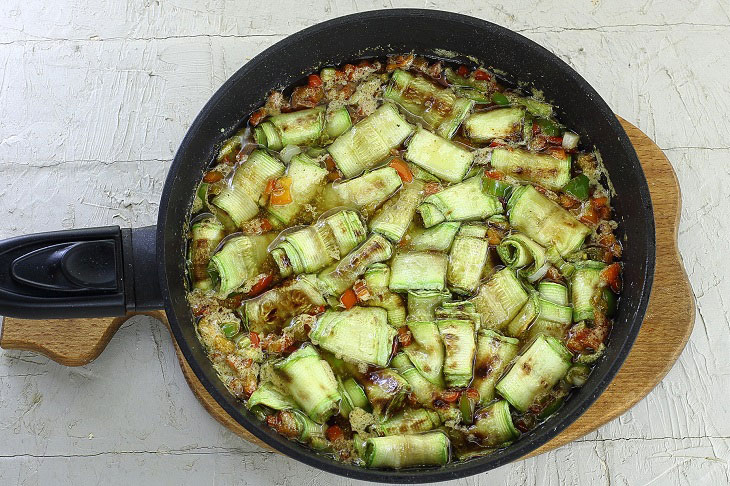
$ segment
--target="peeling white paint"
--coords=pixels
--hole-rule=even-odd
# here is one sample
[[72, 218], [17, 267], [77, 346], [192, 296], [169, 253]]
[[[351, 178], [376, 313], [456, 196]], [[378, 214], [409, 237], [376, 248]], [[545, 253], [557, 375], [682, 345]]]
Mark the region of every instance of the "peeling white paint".
[[[323, 19], [363, 10], [393, 6], [455, 9], [450, 2], [341, 1], [161, 0], [6, 0], [0, 4], [0, 234], [0, 238], [45, 230], [100, 225], [140, 226], [154, 223], [166, 170], [190, 122], [215, 89], [243, 63], [284, 36]], [[483, 2], [464, 0], [458, 10], [510, 27], [547, 47], [576, 68], [622, 116], [650, 134], [666, 152], [676, 170], [684, 196], [679, 243], [697, 300], [697, 323], [687, 349], [664, 381], [644, 400], [619, 419], [561, 449], [459, 482], [466, 485], [509, 484], [542, 485], [729, 485], [730, 433], [730, 363], [726, 358], [730, 343], [730, 258], [729, 194], [730, 122], [730, 60], [724, 47], [730, 37], [730, 4], [725, 0], [618, 2], [580, 0], [563, 4], [533, 0]], [[136, 318], [121, 328], [99, 360], [82, 368], [65, 368], [39, 355], [0, 350], [0, 484], [207, 484], [212, 474], [217, 484], [284, 485], [355, 484], [246, 444], [214, 421], [196, 401], [183, 379], [167, 331], [149, 318]]]

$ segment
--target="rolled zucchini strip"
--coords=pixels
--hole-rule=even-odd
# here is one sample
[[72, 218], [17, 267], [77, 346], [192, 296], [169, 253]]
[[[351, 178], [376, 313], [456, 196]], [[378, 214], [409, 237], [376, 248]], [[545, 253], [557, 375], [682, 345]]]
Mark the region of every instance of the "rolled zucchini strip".
[[494, 169], [522, 181], [531, 182], [555, 191], [559, 190], [570, 181], [571, 158], [569, 154], [562, 158], [548, 154], [540, 154], [519, 149], [509, 148], [495, 148], [492, 153], [491, 164]]
[[467, 387], [471, 381], [473, 376], [473, 366], [476, 348], [474, 323], [469, 320], [440, 320], [437, 324], [445, 349], [445, 355], [443, 371], [447, 386], [456, 387]]
[[468, 301], [457, 301], [455, 302], [444, 302], [441, 306], [436, 308], [434, 312], [437, 319], [448, 319], [471, 320], [474, 324], [476, 331], [481, 327], [481, 317], [473, 303]]
[[384, 94], [385, 98], [393, 101], [409, 112], [420, 117], [441, 136], [448, 138], [452, 137], [465, 117], [469, 112], [474, 103], [468, 99], [457, 97], [451, 89], [443, 88], [424, 78], [399, 69], [392, 72], [391, 81]]
[[521, 337], [523, 334], [535, 320], [540, 313], [540, 295], [532, 291], [529, 298], [522, 308], [510, 322], [505, 327], [506, 334], [513, 337]]
[[237, 227], [254, 217], [259, 211], [259, 203], [270, 179], [279, 177], [285, 173], [284, 165], [264, 150], [258, 149], [252, 152], [244, 163], [236, 169], [230, 184], [223, 188], [219, 194], [211, 200], [212, 209], [223, 211]]
[[425, 227], [429, 228], [444, 221], [458, 221], [481, 220], [498, 213], [502, 212], [502, 205], [496, 197], [485, 194], [482, 189], [482, 181], [480, 176], [474, 176], [461, 183], [453, 185], [437, 193], [426, 197], [423, 203], [418, 206], [418, 211], [421, 215]]
[[501, 330], [507, 323], [513, 319], [528, 300], [528, 295], [511, 269], [505, 268], [494, 274], [490, 280], [481, 285], [476, 296], [471, 300], [474, 304], [477, 311], [481, 316], [481, 325], [487, 329]]
[[519, 411], [524, 412], [540, 397], [547, 393], [557, 382], [565, 376], [571, 365], [572, 355], [560, 341], [554, 338], [540, 335], [522, 355], [518, 357], [515, 363], [505, 376], [500, 379], [496, 386], [497, 392]]
[[391, 267], [391, 276], [389, 285], [390, 291], [401, 292], [412, 290], [433, 290], [442, 291], [446, 287], [447, 257], [441, 253], [421, 252], [407, 252], [394, 255]]
[[410, 434], [371, 438], [367, 439], [363, 459], [368, 468], [393, 468], [397, 469], [418, 466], [432, 466], [443, 465], [448, 462], [450, 453], [450, 442], [447, 436], [441, 432], [430, 432], [422, 434]]
[[425, 321], [432, 320], [435, 316], [434, 311], [440, 305], [451, 298], [450, 292], [446, 291], [428, 291], [417, 290], [413, 291], [408, 291], [407, 300], [408, 318], [417, 321]]
[[538, 286], [538, 290], [542, 298], [553, 303], [564, 306], [569, 305], [568, 290], [565, 286], [559, 283], [545, 280], [540, 282]]
[[470, 295], [475, 293], [480, 282], [484, 266], [488, 258], [489, 246], [488, 241], [481, 237], [463, 236], [460, 234], [455, 238], [449, 255], [447, 277], [447, 283], [450, 289], [455, 293], [465, 295]]
[[361, 362], [378, 366], [384, 366], [388, 363], [397, 331], [387, 323], [387, 315], [385, 310], [380, 308], [366, 308], [357, 306], [348, 310], [342, 311], [327, 310], [319, 319], [309, 335], [313, 343], [349, 361]]
[[276, 222], [284, 226], [289, 225], [296, 216], [301, 212], [305, 205], [310, 203], [323, 187], [328, 171], [324, 168], [320, 167], [317, 161], [304, 154], [298, 154], [293, 157], [285, 174], [293, 180], [289, 188], [291, 200], [288, 204], [278, 205], [268, 203], [267, 208], [268, 213], [274, 217]]
[[338, 137], [327, 149], [332, 156], [336, 165], [346, 178], [352, 178], [373, 167], [388, 156], [391, 150], [401, 145], [405, 139], [413, 133], [414, 127], [403, 118], [393, 104], [385, 103], [372, 114]]
[[600, 274], [606, 265], [601, 262], [593, 261], [587, 261], [579, 262], [575, 264], [576, 269], [571, 278], [571, 289], [573, 308], [573, 322], [578, 322], [584, 320], [593, 320], [595, 308], [594, 305], [594, 298], [601, 290], [601, 281]]
[[308, 145], [319, 140], [325, 125], [325, 106], [316, 107], [272, 116], [258, 126], [254, 128], [254, 136], [257, 143], [270, 149], [277, 151], [288, 145]]
[[341, 399], [337, 382], [333, 373], [326, 361], [322, 360], [314, 346], [305, 345], [284, 359], [275, 363], [274, 367], [280, 374], [292, 398], [311, 419], [320, 424], [324, 422], [338, 410], [338, 403]]
[[380, 307], [386, 310], [389, 324], [393, 327], [397, 328], [403, 325], [406, 319], [406, 306], [403, 298], [399, 295], [389, 290], [388, 285], [390, 278], [390, 267], [385, 264], [377, 263], [369, 266], [365, 272], [364, 277], [366, 284], [373, 296], [364, 302], [363, 305]]
[[189, 249], [190, 271], [193, 287], [194, 289], [207, 290], [213, 288], [213, 283], [208, 272], [208, 265], [210, 261], [210, 257], [225, 235], [225, 231], [224, 226], [213, 217], [211, 216], [200, 219], [191, 225], [191, 240]]
[[502, 261], [510, 268], [520, 270], [520, 274], [531, 281], [542, 277], [541, 275], [538, 277], [540, 271], [544, 272], [543, 266], [548, 263], [546, 255], [545, 249], [523, 234], [517, 233], [508, 236], [501, 241], [497, 248], [497, 253]]
[[386, 436], [426, 432], [440, 426], [441, 421], [437, 413], [427, 409], [420, 408], [418, 409], [408, 409], [376, 425], [375, 429], [381, 435]]
[[417, 209], [423, 198], [422, 193], [425, 183], [419, 180], [415, 180], [410, 183], [405, 185], [396, 195], [386, 202], [377, 214], [370, 220], [370, 229], [375, 232], [381, 234], [393, 242], [397, 242], [402, 239], [413, 219]]
[[513, 192], [508, 202], [509, 218], [510, 224], [518, 231], [526, 235], [536, 242], [544, 247], [554, 246], [561, 255], [565, 255], [580, 247], [586, 237], [590, 234], [591, 230], [575, 218], [572, 214], [541, 194], [531, 186], [527, 185], [519, 188]]
[[402, 181], [396, 170], [390, 167], [384, 167], [366, 173], [358, 177], [342, 182], [336, 182], [328, 186], [325, 190], [322, 197], [325, 207], [330, 208], [341, 206], [349, 206], [370, 211], [376, 208], [394, 194], [402, 186]]
[[459, 230], [461, 223], [457, 222], [444, 222], [418, 232], [412, 238], [410, 244], [410, 248], [417, 251], [436, 251], [447, 252], [452, 245], [454, 238]]
[[273, 233], [262, 235], [236, 235], [225, 241], [221, 249], [211, 256], [208, 271], [216, 287], [217, 295], [221, 298], [226, 298], [230, 293], [246, 284], [249, 279], [258, 275], [260, 268], [268, 256], [267, 247], [274, 237]]
[[460, 182], [466, 174], [474, 159], [474, 154], [468, 150], [444, 138], [434, 134], [420, 127], [409, 142], [404, 157], [425, 170], [441, 179], [453, 183]]
[[250, 331], [263, 334], [280, 331], [292, 318], [302, 314], [309, 313], [327, 304], [318, 288], [315, 275], [302, 275], [297, 278], [288, 280], [280, 286], [265, 292], [259, 296], [244, 302], [238, 311], [247, 323]]
[[512, 139], [520, 136], [524, 119], [525, 109], [521, 107], [509, 107], [482, 112], [474, 113], [468, 117], [464, 123], [464, 132], [466, 136], [472, 140], [479, 142], [488, 142], [494, 139]]
[[408, 393], [411, 389], [408, 381], [393, 369], [389, 368], [384, 368], [360, 375], [359, 380], [365, 391], [368, 400], [373, 408], [373, 413], [377, 416], [390, 416], [399, 410], [402, 406]]
[[522, 97], [513, 93], [507, 93], [508, 100], [513, 104], [523, 106], [526, 108], [529, 113], [535, 116], [545, 118], [550, 118], [553, 112], [553, 108], [551, 104], [531, 97]]
[[373, 234], [366, 241], [346, 255], [336, 266], [327, 268], [318, 275], [318, 279], [322, 282], [325, 294], [339, 296], [353, 284], [359, 276], [363, 274], [369, 265], [387, 260], [392, 256], [392, 244], [379, 234]]
[[514, 427], [511, 416], [508, 402], [504, 400], [500, 400], [477, 412], [474, 425], [469, 428], [469, 433], [477, 438], [482, 447], [497, 447], [504, 446], [508, 443], [515, 440], [520, 436], [520, 432]]
[[408, 323], [408, 327], [413, 337], [413, 342], [409, 345], [403, 348], [403, 352], [407, 355], [411, 362], [424, 378], [435, 385], [443, 388], [444, 382], [442, 374], [444, 363], [444, 347], [438, 327], [436, 323], [432, 321], [413, 321]]
[[414, 366], [406, 354], [401, 352], [394, 357], [391, 362], [391, 366], [396, 369], [400, 376], [406, 379], [415, 398], [422, 405], [431, 407], [435, 396], [443, 387], [435, 385], [426, 379]]
[[281, 236], [271, 252], [272, 256], [278, 267], [282, 276], [288, 276], [292, 274], [311, 273], [321, 270], [346, 254], [365, 239], [366, 233], [365, 227], [355, 211], [344, 210], [333, 214], [317, 224], [286, 233]]
[[249, 398], [245, 405], [253, 412], [262, 415], [266, 408], [277, 411], [284, 410], [289, 410], [297, 408], [297, 406], [293, 399], [287, 395], [275, 385], [270, 382], [263, 382], [259, 386]]
[[341, 107], [327, 112], [325, 116], [325, 126], [320, 141], [326, 143], [334, 139], [345, 132], [352, 127], [352, 121], [347, 107]]
[[478, 332], [476, 355], [474, 369], [474, 379], [471, 386], [479, 391], [481, 404], [490, 403], [495, 397], [495, 385], [517, 354], [520, 346], [519, 339], [503, 336], [491, 330], [483, 329]]

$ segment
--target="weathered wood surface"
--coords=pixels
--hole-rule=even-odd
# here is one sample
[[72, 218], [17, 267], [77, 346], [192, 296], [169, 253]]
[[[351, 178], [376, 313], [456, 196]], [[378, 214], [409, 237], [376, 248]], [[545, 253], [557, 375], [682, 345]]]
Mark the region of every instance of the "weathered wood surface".
[[[110, 224], [136, 226], [153, 223], [168, 163], [191, 120], [210, 95], [238, 66], [283, 36], [324, 18], [385, 6], [378, 2], [276, 2], [171, 0], [83, 1], [7, 0], [0, 5], [0, 174], [0, 238], [43, 230]], [[727, 83], [730, 61], [723, 46], [730, 35], [730, 7], [726, 0], [646, 2], [584, 0], [563, 4], [525, 0], [489, 2], [461, 1], [459, 11], [501, 23], [544, 45], [575, 67], [602, 94], [615, 111], [647, 133], [664, 150], [675, 169], [684, 195], [679, 244], [697, 302], [697, 326], [679, 362], [653, 392], [625, 415], [570, 445], [463, 482], [467, 484], [728, 484], [730, 450], [729, 363], [726, 357], [730, 342], [729, 306], [725, 301], [730, 285], [724, 276], [730, 274], [728, 212], [730, 91]], [[197, 403], [183, 379], [168, 332], [149, 318], [139, 317], [123, 325], [104, 353], [90, 365], [71, 369], [27, 352], [3, 351], [0, 355], [0, 482], [4, 484], [112, 483], [201, 483], [214, 476], [219, 484], [352, 484], [245, 443], [215, 422]], [[454, 9], [449, 2], [392, 2], [396, 5]]]

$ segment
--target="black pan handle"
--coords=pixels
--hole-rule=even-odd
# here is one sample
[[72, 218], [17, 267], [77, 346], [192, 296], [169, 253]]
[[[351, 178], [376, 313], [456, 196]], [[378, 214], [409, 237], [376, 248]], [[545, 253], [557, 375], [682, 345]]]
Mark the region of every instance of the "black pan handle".
[[155, 226], [133, 229], [122, 229], [117, 226], [104, 227], [33, 234], [0, 241], [0, 315], [21, 318], [78, 318], [123, 316], [129, 313], [140, 312], [164, 308], [159, 284]]

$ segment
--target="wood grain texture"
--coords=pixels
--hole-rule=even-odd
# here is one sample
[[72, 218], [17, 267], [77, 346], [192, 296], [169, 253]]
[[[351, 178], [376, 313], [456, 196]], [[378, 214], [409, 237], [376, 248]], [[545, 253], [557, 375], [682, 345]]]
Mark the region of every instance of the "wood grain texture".
[[[640, 130], [624, 120], [620, 119], [633, 143], [647, 177], [654, 206], [657, 242], [655, 279], [646, 316], [638, 337], [626, 361], [612, 383], [593, 405], [573, 424], [547, 444], [530, 454], [537, 455], [561, 446], [587, 434], [627, 411], [653, 389], [671, 368], [683, 350], [693, 328], [695, 312], [694, 301], [677, 247], [677, 235], [681, 203], [679, 186], [672, 167], [660, 149]], [[117, 329], [131, 316], [113, 319], [35, 320], [5, 319], [0, 337], [0, 346], [7, 349], [20, 349], [39, 352], [64, 365], [77, 366], [88, 363], [99, 355]], [[219, 422], [241, 437], [268, 450], [273, 450], [257, 439], [227, 414], [207, 392], [199, 381], [175, 344], [176, 352], [187, 382], [205, 409]], [[168, 324], [163, 311], [144, 313]]]

